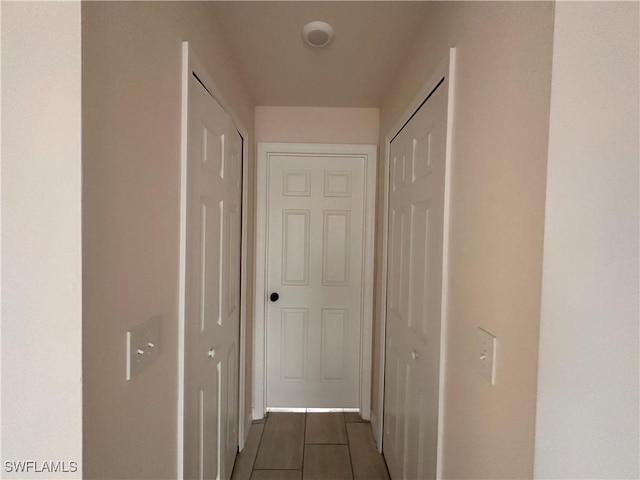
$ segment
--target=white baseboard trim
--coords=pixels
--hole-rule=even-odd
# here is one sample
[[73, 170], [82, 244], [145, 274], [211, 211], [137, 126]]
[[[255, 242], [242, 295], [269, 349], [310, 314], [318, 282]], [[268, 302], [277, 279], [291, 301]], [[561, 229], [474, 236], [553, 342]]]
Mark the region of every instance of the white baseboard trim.
[[248, 415], [245, 416], [244, 425], [245, 423], [244, 436], [245, 446], [249, 435], [249, 431], [253, 420], [251, 412], [248, 412]]
[[374, 440], [376, 444], [377, 449], [381, 454], [381, 444], [380, 439], [376, 433], [379, 432], [379, 421], [375, 411], [372, 410], [370, 414], [370, 421], [372, 429], [372, 431], [374, 435]]
[[252, 420], [261, 420], [265, 417], [264, 416], [262, 413], [258, 412], [256, 408], [254, 407], [252, 407]]
[[354, 412], [358, 413], [361, 411], [357, 408], [322, 408], [288, 407], [271, 407], [266, 409], [268, 412], [283, 413], [331, 413]]

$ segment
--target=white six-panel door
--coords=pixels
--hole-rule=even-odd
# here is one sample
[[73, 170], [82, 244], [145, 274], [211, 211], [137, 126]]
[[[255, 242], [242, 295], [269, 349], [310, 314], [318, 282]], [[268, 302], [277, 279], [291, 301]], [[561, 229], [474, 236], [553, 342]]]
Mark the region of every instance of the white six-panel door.
[[278, 301], [268, 301], [266, 333], [267, 339], [267, 407], [359, 407], [362, 306], [365, 191], [365, 160], [364, 156], [314, 155], [282, 155], [268, 156], [268, 217], [267, 286], [268, 294], [278, 293]]
[[391, 143], [390, 156], [388, 279], [387, 287], [387, 320], [383, 451], [392, 479], [431, 479], [436, 477], [442, 296], [443, 260], [443, 240], [448, 84], [444, 80]]
[[187, 168], [187, 199], [185, 305], [184, 478], [211, 479], [230, 479], [238, 444], [238, 394], [241, 210], [242, 141], [229, 116], [192, 74], [189, 81]]

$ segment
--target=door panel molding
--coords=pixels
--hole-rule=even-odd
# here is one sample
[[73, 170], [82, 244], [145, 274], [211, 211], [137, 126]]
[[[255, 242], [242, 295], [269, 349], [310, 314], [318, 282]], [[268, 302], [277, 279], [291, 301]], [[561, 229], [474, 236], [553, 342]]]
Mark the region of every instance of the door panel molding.
[[[372, 333], [373, 293], [375, 198], [377, 145], [280, 143], [258, 143], [257, 154], [257, 199], [255, 248], [254, 333], [253, 404], [253, 419], [263, 418], [266, 412], [266, 370], [267, 366], [266, 331], [265, 327], [268, 297], [267, 269], [268, 235], [268, 198], [269, 160], [270, 156], [292, 156], [308, 154], [327, 157], [360, 156], [364, 158], [365, 171], [364, 176], [364, 227], [361, 310], [362, 314], [361, 336], [359, 406], [362, 417], [368, 419], [371, 412]], [[330, 196], [338, 196], [342, 197], [351, 195], [351, 178], [340, 171], [336, 171], [324, 181], [325, 192]], [[291, 194], [306, 195], [308, 183], [302, 170], [291, 171]]]
[[[232, 298], [230, 302], [240, 308], [240, 327], [239, 354], [237, 366], [239, 370], [239, 388], [236, 398], [231, 400], [237, 405], [238, 427], [238, 446], [242, 451], [251, 422], [251, 412], [245, 412], [246, 344], [246, 320], [247, 306], [245, 300], [250, 287], [250, 280], [247, 273], [247, 259], [249, 255], [248, 233], [248, 216], [241, 213], [248, 207], [249, 181], [249, 147], [252, 143], [247, 130], [202, 63], [187, 40], [182, 45], [182, 84], [180, 174], [180, 229], [178, 313], [178, 387], [177, 430], [177, 478], [184, 478], [184, 447], [185, 405], [184, 401], [185, 389], [185, 330], [187, 245], [187, 192], [189, 83], [193, 75], [215, 99], [229, 116], [233, 124], [243, 139], [242, 146], [242, 166], [238, 166], [240, 162], [234, 161], [229, 172], [236, 184], [242, 191], [241, 197], [242, 207], [238, 209], [241, 223], [240, 267], [240, 299]], [[214, 165], [205, 165], [222, 178], [225, 174], [225, 164]], [[211, 148], [219, 148], [220, 138], [207, 138], [204, 143]]]
[[[389, 238], [390, 216], [389, 200], [391, 187], [394, 191], [409, 179], [405, 178], [407, 169], [404, 161], [391, 163], [390, 159], [391, 143], [443, 80], [447, 78], [447, 124], [445, 162], [444, 198], [443, 253], [441, 319], [439, 391], [437, 457], [436, 478], [442, 478], [442, 451], [443, 437], [445, 365], [447, 334], [448, 283], [448, 261], [451, 166], [451, 149], [453, 129], [456, 50], [453, 46], [433, 71], [421, 89], [385, 136], [385, 151], [383, 169], [384, 180], [382, 189], [383, 201], [382, 224], [381, 294], [378, 302], [380, 350], [377, 354], [379, 359], [379, 389], [372, 394], [378, 396], [378, 408], [371, 413], [371, 422], [378, 450], [382, 453], [383, 443], [383, 435], [386, 347], [389, 259], [389, 244], [394, 240]], [[423, 170], [411, 168], [411, 176], [413, 180], [427, 174], [430, 167], [428, 163]], [[420, 139], [420, 148], [430, 147], [428, 138]]]

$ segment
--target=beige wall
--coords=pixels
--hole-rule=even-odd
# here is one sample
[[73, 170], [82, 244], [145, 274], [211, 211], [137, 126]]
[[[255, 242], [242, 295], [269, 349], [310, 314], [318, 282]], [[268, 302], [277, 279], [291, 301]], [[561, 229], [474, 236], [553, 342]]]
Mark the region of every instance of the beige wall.
[[[423, 34], [398, 77], [397, 85], [381, 109], [381, 141], [451, 46], [457, 47], [457, 73], [453, 130], [448, 353], [446, 363], [443, 474], [445, 478], [530, 478], [533, 474], [537, 358], [544, 210], [553, 28], [553, 4], [544, 2], [439, 2], [431, 4]], [[492, 387], [475, 372], [474, 336], [478, 326], [485, 328], [498, 337], [497, 384]], [[374, 392], [380, 382], [374, 377]]]
[[[2, 323], [1, 375], [2, 385], [1, 455], [0, 477], [5, 478], [82, 478], [81, 269], [81, 52], [80, 43], [81, 29], [80, 2], [1, 2], [2, 53]], [[67, 474], [34, 473], [35, 468], [42, 470], [45, 462], [64, 462], [64, 470], [76, 470]], [[37, 461], [28, 471], [14, 474], [6, 462]]]
[[255, 118], [256, 142], [272, 142], [295, 143], [377, 144], [379, 133], [379, 108], [331, 108], [309, 107], [255, 107]]
[[560, 2], [556, 4], [546, 210], [543, 287], [540, 338], [535, 473], [536, 478], [639, 478], [639, 371], [638, 332], [639, 290], [638, 276], [639, 230], [638, 222], [639, 180], [639, 10], [637, 2]]
[[[188, 40], [253, 138], [254, 106], [232, 61], [222, 47], [209, 2], [87, 2], [83, 4], [83, 287], [84, 464], [86, 478], [176, 478], [178, 291], [180, 184], [181, 41]], [[158, 361], [130, 382], [125, 382], [125, 334], [128, 329], [155, 315], [162, 315], [162, 353]]]
[[292, 143], [354, 144], [367, 144], [374, 145], [378, 143], [380, 132], [379, 128], [380, 112], [379, 108], [293, 107], [256, 106], [255, 111], [255, 134], [256, 142]]

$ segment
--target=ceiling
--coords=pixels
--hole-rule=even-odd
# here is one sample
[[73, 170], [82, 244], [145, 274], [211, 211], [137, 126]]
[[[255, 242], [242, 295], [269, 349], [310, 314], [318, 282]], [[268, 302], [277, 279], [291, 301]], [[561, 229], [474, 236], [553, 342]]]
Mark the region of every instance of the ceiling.
[[[225, 1], [212, 3], [223, 39], [237, 62], [240, 71], [257, 105], [266, 106], [377, 107], [381, 105], [399, 67], [411, 48], [414, 40], [424, 22], [428, 1], [326, 1], [322, 2], [308, 1]], [[324, 20], [334, 26], [335, 36], [330, 46], [318, 49], [307, 46], [301, 36], [302, 28], [308, 21]]]

